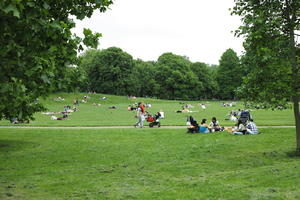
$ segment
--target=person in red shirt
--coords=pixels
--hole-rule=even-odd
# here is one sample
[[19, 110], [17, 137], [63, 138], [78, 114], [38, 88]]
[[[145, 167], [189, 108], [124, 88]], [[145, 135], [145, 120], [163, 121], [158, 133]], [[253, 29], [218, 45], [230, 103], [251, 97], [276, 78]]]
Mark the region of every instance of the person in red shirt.
[[140, 105], [141, 110], [144, 115], [145, 113], [145, 107], [144, 102], [141, 102]]

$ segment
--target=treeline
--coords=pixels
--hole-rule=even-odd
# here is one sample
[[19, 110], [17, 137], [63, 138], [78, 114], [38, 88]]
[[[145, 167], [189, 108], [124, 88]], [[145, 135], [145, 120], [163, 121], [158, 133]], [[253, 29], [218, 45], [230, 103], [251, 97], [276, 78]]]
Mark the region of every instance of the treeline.
[[147, 61], [133, 59], [131, 55], [116, 47], [112, 47], [104, 50], [87, 50], [79, 59], [78, 67], [69, 67], [66, 73], [66, 76], [60, 86], [61, 90], [68, 91], [78, 90], [79, 91], [94, 91], [98, 93], [102, 93], [118, 95], [130, 95], [142, 97], [154, 97], [162, 99], [176, 99], [187, 100], [210, 99], [236, 99], [235, 92], [242, 82], [242, 77], [246, 75], [246, 70], [244, 70], [236, 53], [231, 49], [226, 50], [220, 59], [219, 65], [210, 65], [199, 62], [192, 63], [187, 57], [176, 55], [172, 53], [165, 53], [160, 56], [157, 61]]

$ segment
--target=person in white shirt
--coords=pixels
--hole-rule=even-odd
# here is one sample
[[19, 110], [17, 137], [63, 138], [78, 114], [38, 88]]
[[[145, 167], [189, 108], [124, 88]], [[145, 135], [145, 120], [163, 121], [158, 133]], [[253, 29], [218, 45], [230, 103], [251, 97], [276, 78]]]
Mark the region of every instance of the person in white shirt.
[[249, 134], [258, 134], [259, 132], [257, 127], [253, 120], [254, 119], [250, 119], [246, 126], [247, 132]]

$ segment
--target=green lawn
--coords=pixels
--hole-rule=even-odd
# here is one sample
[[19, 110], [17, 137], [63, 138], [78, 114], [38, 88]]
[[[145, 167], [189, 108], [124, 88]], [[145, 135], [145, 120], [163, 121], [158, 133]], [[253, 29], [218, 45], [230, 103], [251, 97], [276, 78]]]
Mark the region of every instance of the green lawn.
[[209, 199], [300, 199], [299, 179], [300, 167], [300, 160], [291, 153], [295, 147], [294, 129], [263, 129], [261, 135], [234, 136], [226, 133], [202, 134], [186, 134], [184, 129], [156, 129], [89, 129], [79, 130], [39, 129], [0, 129], [0, 199], [18, 199], [22, 200], [49, 199]]
[[[243, 108], [243, 103], [238, 102], [237, 107], [222, 107], [220, 101], [192, 101], [194, 102], [183, 101], [191, 104], [195, 107], [189, 110], [198, 111], [194, 113], [176, 113], [175, 111], [180, 110], [182, 105], [178, 103], [182, 101], [174, 101], [152, 99], [148, 98], [130, 99], [126, 97], [108, 95], [92, 94], [88, 94], [91, 98], [88, 103], [79, 105], [80, 112], [72, 113], [68, 120], [63, 121], [51, 120], [49, 115], [44, 115], [40, 113], [35, 115], [37, 121], [33, 121], [28, 125], [33, 126], [105, 126], [128, 125], [132, 125], [135, 123], [134, 112], [127, 110], [128, 105], [137, 102], [142, 101], [152, 104], [152, 108], [145, 109], [151, 113], [155, 113], [161, 110], [165, 111], [166, 118], [162, 120], [162, 125], [180, 125], [184, 126], [186, 123], [186, 117], [190, 115], [194, 116], [199, 122], [204, 118], [210, 120], [214, 115], [220, 121], [221, 125], [227, 126], [231, 126], [235, 123], [229, 121], [225, 121], [226, 115], [233, 109]], [[251, 112], [255, 120], [258, 125], [294, 125], [293, 113], [291, 109], [281, 111], [261, 110], [257, 110], [253, 109]], [[45, 100], [42, 100], [45, 104], [49, 111], [56, 112], [63, 111], [64, 105], [72, 105], [73, 99], [77, 98], [81, 99], [86, 94], [80, 93], [82, 94], [56, 94], [52, 95]], [[57, 102], [53, 101], [53, 98], [58, 96], [64, 97], [66, 101]], [[199, 107], [199, 103], [206, 103], [207, 109], [203, 110]], [[10, 125], [9, 121], [1, 121], [0, 125]], [[118, 107], [116, 110], [108, 109], [108, 107], [114, 105]], [[93, 102], [102, 104], [100, 106], [92, 106]], [[99, 98], [104, 96], [109, 98], [104, 101]]]

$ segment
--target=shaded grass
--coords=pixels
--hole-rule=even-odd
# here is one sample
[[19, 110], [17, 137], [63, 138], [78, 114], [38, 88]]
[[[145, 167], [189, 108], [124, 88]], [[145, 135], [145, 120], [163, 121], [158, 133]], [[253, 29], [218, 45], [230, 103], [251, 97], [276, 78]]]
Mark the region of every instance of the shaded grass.
[[296, 199], [300, 199], [299, 158], [290, 155], [294, 148], [294, 129], [264, 129], [261, 135], [234, 136], [223, 133], [189, 135], [184, 133], [184, 130], [160, 129], [129, 129], [73, 130], [1, 129], [0, 140], [0, 199]]
[[[186, 122], [186, 117], [190, 115], [194, 116], [199, 123], [204, 117], [209, 121], [214, 115], [218, 119], [223, 126], [233, 126], [235, 122], [225, 121], [226, 116], [231, 110], [236, 109], [243, 108], [243, 104], [238, 102], [237, 107], [222, 107], [220, 101], [183, 101], [191, 104], [195, 107], [189, 110], [198, 111], [194, 113], [177, 113], [174, 111], [181, 110], [181, 106], [178, 101], [162, 100], [146, 98], [130, 99], [126, 97], [109, 95], [93, 94], [71, 94], [61, 93], [59, 94], [54, 94], [44, 100], [40, 100], [45, 104], [49, 111], [56, 112], [62, 112], [64, 105], [72, 105], [72, 101], [77, 98], [82, 99], [83, 95], [88, 95], [92, 98], [85, 104], [81, 103], [79, 107], [80, 111], [71, 114], [68, 120], [61, 121], [55, 120], [50, 120], [50, 116], [39, 113], [35, 114], [36, 120], [28, 124], [21, 124], [22, 126], [26, 125], [33, 126], [103, 126], [132, 125], [136, 122], [135, 113], [132, 111], [127, 111], [128, 105], [141, 101], [152, 104], [152, 108], [147, 108], [146, 110], [153, 114], [161, 110], [165, 112], [166, 118], [161, 121], [163, 125], [180, 125], [185, 126]], [[290, 109], [281, 111], [261, 110], [252, 110], [251, 114], [259, 126], [284, 125], [294, 125], [293, 111]], [[58, 96], [64, 97], [66, 101], [58, 102], [53, 101], [53, 98]], [[207, 107], [207, 110], [202, 110], [199, 105], [199, 103], [205, 103]], [[12, 125], [7, 121], [0, 121], [0, 125]], [[108, 107], [114, 105], [118, 107], [116, 110], [108, 109]], [[92, 106], [93, 102], [102, 104], [100, 107]], [[105, 96], [109, 98], [104, 101], [99, 98]]]

